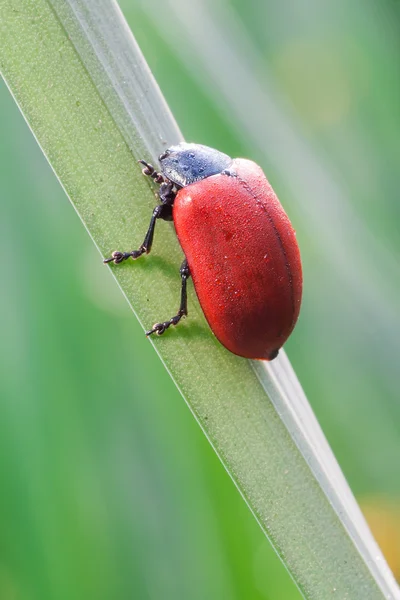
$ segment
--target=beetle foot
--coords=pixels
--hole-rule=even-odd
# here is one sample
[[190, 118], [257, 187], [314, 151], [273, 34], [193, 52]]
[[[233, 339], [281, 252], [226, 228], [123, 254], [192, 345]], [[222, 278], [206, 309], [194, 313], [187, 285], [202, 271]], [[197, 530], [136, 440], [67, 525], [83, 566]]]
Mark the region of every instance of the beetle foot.
[[130, 253], [126, 253], [117, 251], [114, 251], [111, 256], [111, 257], [108, 258], [103, 260], [103, 263], [106, 264], [112, 262], [116, 264], [118, 264], [127, 259], [130, 255]]
[[112, 262], [118, 264], [131, 257], [134, 261], [138, 258], [143, 254], [147, 252], [147, 248], [143, 246], [138, 249], [133, 251], [127, 252], [114, 251], [109, 258], [103, 260], [103, 263], [106, 264]]
[[149, 336], [155, 333], [158, 335], [161, 335], [172, 325], [176, 326], [184, 315], [182, 314], [178, 314], [170, 319], [170, 320], [162, 323], [158, 323], [154, 324], [152, 329], [146, 332], [146, 336]]
[[139, 160], [138, 162], [143, 165], [144, 165], [144, 169], [142, 169], [142, 173], [146, 176], [148, 176], [152, 178], [156, 183], [160, 184], [164, 182], [164, 178], [162, 174], [157, 172], [153, 166], [149, 163], [143, 160]]

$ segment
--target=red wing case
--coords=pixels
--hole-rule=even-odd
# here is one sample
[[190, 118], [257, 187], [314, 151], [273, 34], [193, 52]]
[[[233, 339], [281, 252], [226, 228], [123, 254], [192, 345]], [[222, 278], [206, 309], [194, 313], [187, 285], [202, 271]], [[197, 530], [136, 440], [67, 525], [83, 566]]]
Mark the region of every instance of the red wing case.
[[299, 314], [302, 291], [302, 272], [300, 255], [295, 232], [283, 208], [260, 167], [250, 160], [234, 159], [229, 169], [229, 174], [221, 173], [191, 184], [179, 190], [174, 203], [173, 214], [177, 235], [188, 262], [197, 295], [209, 325], [220, 342], [231, 352], [246, 358], [271, 360], [286, 341], [295, 326]]

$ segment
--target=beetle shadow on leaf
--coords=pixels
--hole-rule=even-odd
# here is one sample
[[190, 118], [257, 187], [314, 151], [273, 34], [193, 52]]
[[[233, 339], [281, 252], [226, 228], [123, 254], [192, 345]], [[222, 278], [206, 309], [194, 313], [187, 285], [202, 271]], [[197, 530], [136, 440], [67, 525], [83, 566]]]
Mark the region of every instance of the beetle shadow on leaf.
[[112, 264], [110, 265], [112, 269], [126, 269], [134, 273], [137, 270], [145, 272], [146, 271], [154, 276], [154, 271], [159, 271], [171, 278], [176, 278], [180, 285], [180, 276], [179, 271], [180, 265], [177, 266], [163, 257], [153, 254], [144, 255], [133, 261], [131, 258], [117, 265]]
[[[148, 272], [149, 276], [153, 281], [156, 277], [158, 272], [167, 276], [176, 288], [176, 305], [172, 305], [170, 310], [171, 314], [160, 315], [158, 320], [167, 319], [173, 316], [174, 310], [178, 308], [181, 290], [181, 279], [179, 271], [180, 263], [177, 264], [161, 256], [149, 254], [140, 258], [136, 261], [129, 261], [116, 266], [119, 269], [128, 269], [132, 272], [139, 268], [143, 272]], [[213, 335], [209, 327], [206, 322], [202, 323], [198, 320], [199, 308], [195, 311], [193, 305], [193, 300], [198, 304], [193, 287], [193, 282], [189, 278], [188, 287], [189, 294], [188, 303], [188, 316], [183, 319], [176, 327], [171, 327], [162, 337], [166, 339], [171, 336], [180, 336], [184, 339], [188, 340], [201, 338], [205, 340]], [[162, 289], [163, 283], [160, 281], [157, 285]]]
[[[161, 272], [171, 278], [178, 281], [178, 292], [180, 292], [180, 285], [181, 279], [179, 271], [180, 267], [180, 263], [177, 265], [171, 261], [159, 255], [150, 254], [138, 260], [137, 263], [141, 268], [149, 271], [149, 273], [157, 270]], [[183, 262], [183, 255], [182, 260]]]
[[207, 324], [202, 324], [193, 320], [196, 318], [191, 319], [190, 314], [190, 306], [188, 310], [188, 315], [175, 329], [175, 335], [180, 335], [184, 340], [201, 339], [205, 341], [212, 333]]

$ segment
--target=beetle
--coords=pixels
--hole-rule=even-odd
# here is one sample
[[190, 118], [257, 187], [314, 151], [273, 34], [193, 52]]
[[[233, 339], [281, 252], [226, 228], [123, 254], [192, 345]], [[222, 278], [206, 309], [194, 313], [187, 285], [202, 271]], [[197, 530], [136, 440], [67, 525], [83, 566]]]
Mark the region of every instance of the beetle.
[[181, 283], [181, 300], [178, 313], [165, 322], [156, 323], [145, 335], [162, 334], [172, 325], [176, 325], [187, 313], [187, 280], [191, 275], [200, 304], [211, 329], [219, 341], [234, 354], [247, 358], [270, 360], [274, 359], [294, 328], [299, 315], [302, 292], [302, 266], [295, 232], [283, 208], [260, 167], [248, 159], [233, 159], [219, 151], [199, 144], [181, 143], [167, 149], [159, 158], [160, 172], [144, 160], [138, 161], [144, 166], [143, 173], [159, 184], [158, 195], [160, 202], [153, 211], [149, 227], [142, 245], [136, 250], [125, 252], [115, 251], [103, 263], [119, 263], [130, 258], [136, 259], [151, 251], [156, 221], [160, 219], [174, 222], [176, 233], [185, 257], [180, 269]]

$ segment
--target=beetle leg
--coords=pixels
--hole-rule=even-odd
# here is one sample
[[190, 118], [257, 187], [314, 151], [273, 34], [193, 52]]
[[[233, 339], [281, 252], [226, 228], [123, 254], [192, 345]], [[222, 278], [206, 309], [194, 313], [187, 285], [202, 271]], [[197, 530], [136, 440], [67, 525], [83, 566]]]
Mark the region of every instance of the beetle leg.
[[148, 176], [152, 178], [156, 183], [160, 184], [164, 182], [165, 180], [162, 174], [157, 172], [153, 166], [149, 163], [143, 160], [139, 160], [138, 162], [144, 166], [144, 169], [142, 169], [142, 173], [146, 176]]
[[131, 257], [135, 260], [143, 254], [148, 254], [151, 250], [153, 241], [155, 226], [157, 219], [170, 220], [172, 219], [172, 206], [169, 204], [160, 204], [153, 211], [149, 226], [144, 240], [139, 249], [127, 252], [114, 251], [110, 257], [102, 261], [105, 263], [113, 262], [118, 264]]
[[162, 204], [173, 205], [176, 196], [176, 192], [174, 188], [175, 187], [173, 183], [168, 181], [164, 181], [160, 186], [158, 193], [159, 198]]
[[172, 325], [176, 326], [183, 316], [185, 316], [188, 314], [187, 307], [187, 280], [190, 276], [190, 270], [186, 258], [185, 259], [182, 264], [180, 269], [181, 281], [181, 297], [180, 306], [177, 314], [167, 321], [162, 323], [156, 323], [150, 331], [146, 332], [146, 337], [154, 333], [157, 333], [157, 335], [161, 335]]

